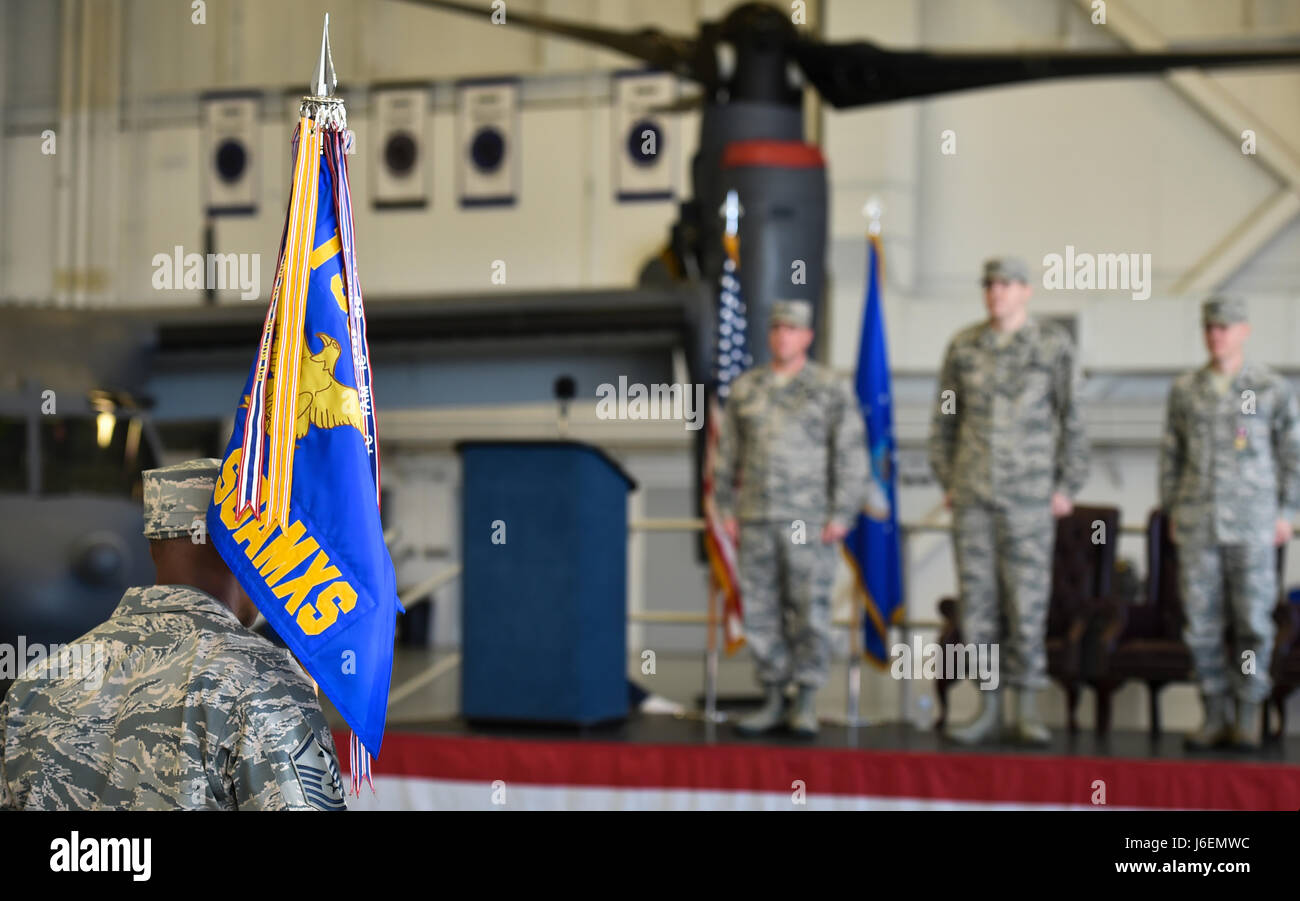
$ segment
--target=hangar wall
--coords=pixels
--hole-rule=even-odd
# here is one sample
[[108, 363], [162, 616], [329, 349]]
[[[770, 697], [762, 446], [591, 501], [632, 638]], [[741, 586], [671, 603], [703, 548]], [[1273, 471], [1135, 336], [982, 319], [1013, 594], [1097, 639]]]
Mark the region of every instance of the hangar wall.
[[[506, 259], [510, 287], [546, 289], [631, 285], [643, 260], [659, 247], [676, 210], [672, 202], [620, 205], [611, 198], [608, 71], [628, 67], [618, 56], [503, 29], [498, 41], [482, 42], [483, 24], [398, 3], [345, 0], [268, 4], [237, 0], [208, 2], [206, 25], [191, 24], [188, 8], [160, 0], [103, 0], [80, 28], [67, 25], [80, 0], [41, 4], [5, 0], [4, 142], [0, 155], [0, 201], [24, 214], [0, 227], [0, 299], [133, 305], [195, 303], [198, 291], [155, 291], [150, 284], [154, 254], [203, 248], [201, 91], [251, 88], [265, 92], [257, 151], [264, 161], [258, 215], [216, 221], [215, 251], [260, 253], [263, 294], [268, 291], [287, 187], [288, 93], [300, 88], [312, 66], [312, 40], [283, 40], [290, 30], [309, 37], [327, 8], [335, 21], [335, 58], [363, 146], [353, 166], [367, 290], [374, 298], [428, 293], [435, 277], [439, 293], [489, 291], [492, 261]], [[1150, 253], [1154, 284], [1151, 297], [1137, 302], [1124, 291], [1040, 292], [1039, 308], [1078, 314], [1084, 367], [1119, 371], [1180, 368], [1199, 359], [1193, 299], [1171, 294], [1184, 276], [1280, 187], [1277, 177], [1160, 78], [1094, 80], [987, 91], [860, 111], [823, 110], [820, 125], [831, 177], [831, 361], [852, 366], [861, 300], [863, 202], [870, 193], [884, 197], [891, 349], [896, 370], [931, 372], [951, 327], [979, 316], [972, 275], [983, 256], [1002, 247], [1036, 260], [1065, 251]], [[821, 7], [831, 39], [872, 38], [888, 44], [966, 47], [1047, 44], [1122, 50], [1120, 42], [1073, 1], [993, 0], [976, 5], [942, 0], [827, 1]], [[454, 204], [451, 79], [504, 72], [524, 75], [522, 191], [514, 209], [462, 211]], [[374, 154], [365, 143], [370, 85], [408, 79], [436, 81], [428, 127], [434, 162], [433, 204], [427, 211], [373, 212], [365, 200]], [[1300, 277], [1300, 224], [1293, 217], [1227, 278], [1227, 288], [1249, 293], [1256, 308], [1258, 354], [1285, 364], [1300, 334], [1294, 299]], [[1111, 0], [1112, 23], [1135, 15], [1172, 40], [1262, 39], [1300, 27], [1300, 8], [1279, 0], [1229, 0], [1220, 3]], [[1261, 131], [1261, 153], [1300, 158], [1300, 74], [1213, 75], [1245, 127]], [[618, 24], [682, 29], [727, 7], [716, 0], [516, 0], [516, 8]], [[695, 140], [695, 115], [684, 114], [674, 152], [683, 177]], [[41, 133], [51, 127], [63, 142], [60, 154], [41, 154]], [[940, 150], [947, 131], [955, 136], [956, 154]], [[1145, 341], [1154, 326], [1176, 341]], [[207, 29], [212, 40], [193, 42], [194, 29]], [[69, 64], [63, 49], [85, 47]]]
[[[581, 48], [541, 52], [542, 42], [502, 28], [500, 42], [482, 42], [480, 23], [397, 3], [358, 2], [271, 4], [215, 0], [207, 5], [206, 25], [191, 24], [189, 5], [146, 0], [111, 0], [91, 5], [87, 28], [67, 27], [59, 4], [23, 5], [8, 0], [11, 105], [6, 103], [5, 193], [17, 207], [32, 211], [21, 228], [7, 226], [0, 242], [0, 298], [28, 301], [136, 305], [198, 303], [200, 291], [152, 289], [153, 258], [179, 244], [188, 252], [203, 252], [203, 181], [208, 159], [200, 119], [200, 95], [207, 90], [262, 91], [257, 142], [251, 153], [261, 159], [258, 214], [216, 219], [214, 252], [260, 253], [262, 294], [269, 292], [287, 195], [291, 112], [314, 65], [311, 48], [325, 9], [332, 11], [336, 66], [349, 102], [349, 123], [363, 143], [351, 167], [367, 294], [380, 298], [438, 293], [490, 290], [493, 260], [506, 260], [509, 290], [631, 285], [642, 262], [660, 247], [676, 209], [672, 202], [616, 204], [611, 183], [608, 71], [630, 67]], [[490, 74], [526, 75], [521, 113], [522, 187], [517, 206], [504, 210], [461, 210], [455, 200], [453, 79]], [[370, 85], [416, 79], [437, 84], [430, 94], [426, 136], [433, 161], [432, 205], [426, 210], [375, 213], [367, 201], [376, 150], [367, 130]], [[47, 62], [28, 68], [27, 58], [58, 59], [64, 43], [92, 47], [73, 76], [94, 85], [87, 110], [62, 111], [47, 85], [60, 83]], [[82, 134], [94, 145], [85, 200], [64, 197], [59, 185], [79, 186]], [[694, 149], [695, 129], [688, 120], [667, 150], [682, 171]], [[67, 244], [76, 244], [74, 210], [89, 210], [84, 259], [69, 265]], [[52, 127], [61, 143], [55, 155], [41, 153], [42, 132]], [[591, 15], [593, 4], [572, 4], [575, 15]], [[660, 5], [640, 5], [662, 22]], [[198, 28], [212, 34], [212, 40], [194, 41]], [[238, 291], [226, 291], [218, 299], [236, 301]], [[694, 15], [694, 3], [673, 5]], [[304, 39], [283, 40], [291, 30]]]

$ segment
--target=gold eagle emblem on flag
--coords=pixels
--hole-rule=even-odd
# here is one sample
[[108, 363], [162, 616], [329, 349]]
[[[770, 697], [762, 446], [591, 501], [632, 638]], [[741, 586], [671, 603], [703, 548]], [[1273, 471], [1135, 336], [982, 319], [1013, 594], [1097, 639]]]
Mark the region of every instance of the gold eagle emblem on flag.
[[[305, 437], [310, 426], [327, 429], [346, 425], [354, 427], [364, 436], [364, 428], [357, 390], [336, 381], [335, 373], [341, 353], [341, 346], [338, 340], [325, 333], [317, 333], [315, 337], [322, 342], [321, 351], [311, 354], [309, 342], [303, 343], [295, 411], [294, 430], [295, 442]], [[270, 412], [274, 389], [278, 342], [272, 341], [266, 381], [267, 412], [266, 417], [268, 431], [270, 427]], [[245, 395], [239, 407], [247, 409], [249, 396]]]

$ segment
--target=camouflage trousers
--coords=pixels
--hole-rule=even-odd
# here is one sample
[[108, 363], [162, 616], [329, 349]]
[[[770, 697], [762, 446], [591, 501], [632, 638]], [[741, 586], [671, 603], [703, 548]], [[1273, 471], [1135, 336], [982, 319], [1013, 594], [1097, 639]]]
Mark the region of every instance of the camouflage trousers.
[[802, 686], [819, 687], [828, 679], [831, 651], [831, 606], [830, 601], [839, 543], [823, 544], [820, 539], [821, 524], [808, 523], [807, 543], [793, 543], [790, 522], [741, 523], [738, 565], [744, 611], [745, 637], [757, 664], [757, 679], [762, 685], [784, 684], [792, 680]]
[[979, 645], [999, 644], [1000, 683], [1035, 690], [1048, 686], [1045, 640], [1053, 550], [1056, 528], [1049, 504], [1036, 505], [990, 506], [979, 504], [953, 506], [953, 536], [959, 586], [962, 640]]
[[[1269, 674], [1275, 634], [1272, 612], [1277, 601], [1276, 548], [1263, 544], [1241, 545], [1178, 546], [1179, 585], [1186, 619], [1183, 636], [1191, 654], [1196, 678], [1206, 695], [1224, 695], [1233, 690], [1241, 700], [1263, 702], [1272, 688]], [[1235, 646], [1229, 659], [1225, 633], [1228, 615], [1232, 618]], [[1254, 653], [1254, 673], [1242, 673], [1244, 652]]]

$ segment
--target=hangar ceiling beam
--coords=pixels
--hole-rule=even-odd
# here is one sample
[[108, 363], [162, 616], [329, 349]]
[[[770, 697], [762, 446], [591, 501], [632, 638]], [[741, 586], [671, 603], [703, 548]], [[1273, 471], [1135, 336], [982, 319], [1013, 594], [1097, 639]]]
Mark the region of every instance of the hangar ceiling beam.
[[[1167, 77], [1167, 81], [1235, 142], [1240, 142], [1243, 123], [1250, 123], [1257, 137], [1257, 151], [1252, 157], [1283, 183], [1283, 187], [1255, 209], [1211, 247], [1173, 286], [1173, 293], [1205, 293], [1223, 283], [1300, 214], [1300, 152], [1266, 123], [1265, 117], [1243, 105], [1227, 91], [1199, 70], [1176, 70]], [[1106, 29], [1134, 51], [1155, 52], [1169, 49], [1167, 37], [1136, 13], [1126, 0], [1109, 0]], [[1074, 0], [1087, 16], [1092, 14], [1094, 0]]]

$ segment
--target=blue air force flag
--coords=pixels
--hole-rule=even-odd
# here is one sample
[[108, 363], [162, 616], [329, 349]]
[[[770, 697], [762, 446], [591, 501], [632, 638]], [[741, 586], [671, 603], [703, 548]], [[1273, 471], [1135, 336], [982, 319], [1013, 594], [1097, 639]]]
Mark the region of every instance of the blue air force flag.
[[863, 638], [865, 654], [882, 666], [888, 664], [888, 628], [902, 613], [901, 550], [897, 513], [896, 448], [892, 412], [892, 393], [881, 297], [881, 256], [879, 238], [873, 234], [869, 239], [867, 291], [855, 385], [865, 423], [871, 472], [866, 511], [858, 515], [855, 527], [845, 538], [845, 547], [856, 575], [866, 612]]
[[[259, 359], [246, 381], [208, 516], [208, 529], [215, 546], [267, 620], [330, 699], [370, 753], [379, 753], [385, 721], [396, 615], [401, 612], [391, 560], [383, 540], [378, 503], [378, 450], [369, 387], [369, 364], [359, 290], [350, 290], [356, 281], [343, 135], [314, 133], [298, 148], [317, 159], [301, 161], [284, 238], [263, 346], [270, 348], [265, 373], [265, 402], [252, 398]], [[291, 458], [290, 478], [268, 483], [277, 433], [269, 423], [271, 408], [286, 410], [282, 442]], [[290, 394], [274, 384], [293, 368], [276, 366], [280, 347], [291, 347], [298, 358], [296, 386]], [[260, 482], [248, 495], [238, 488], [246, 456], [252, 456]], [[295, 277], [306, 296], [295, 317], [276, 307], [286, 292], [291, 305]], [[281, 487], [288, 487], [287, 508], [279, 519], [269, 507]], [[280, 331], [292, 335], [298, 322], [298, 342], [280, 340]]]

